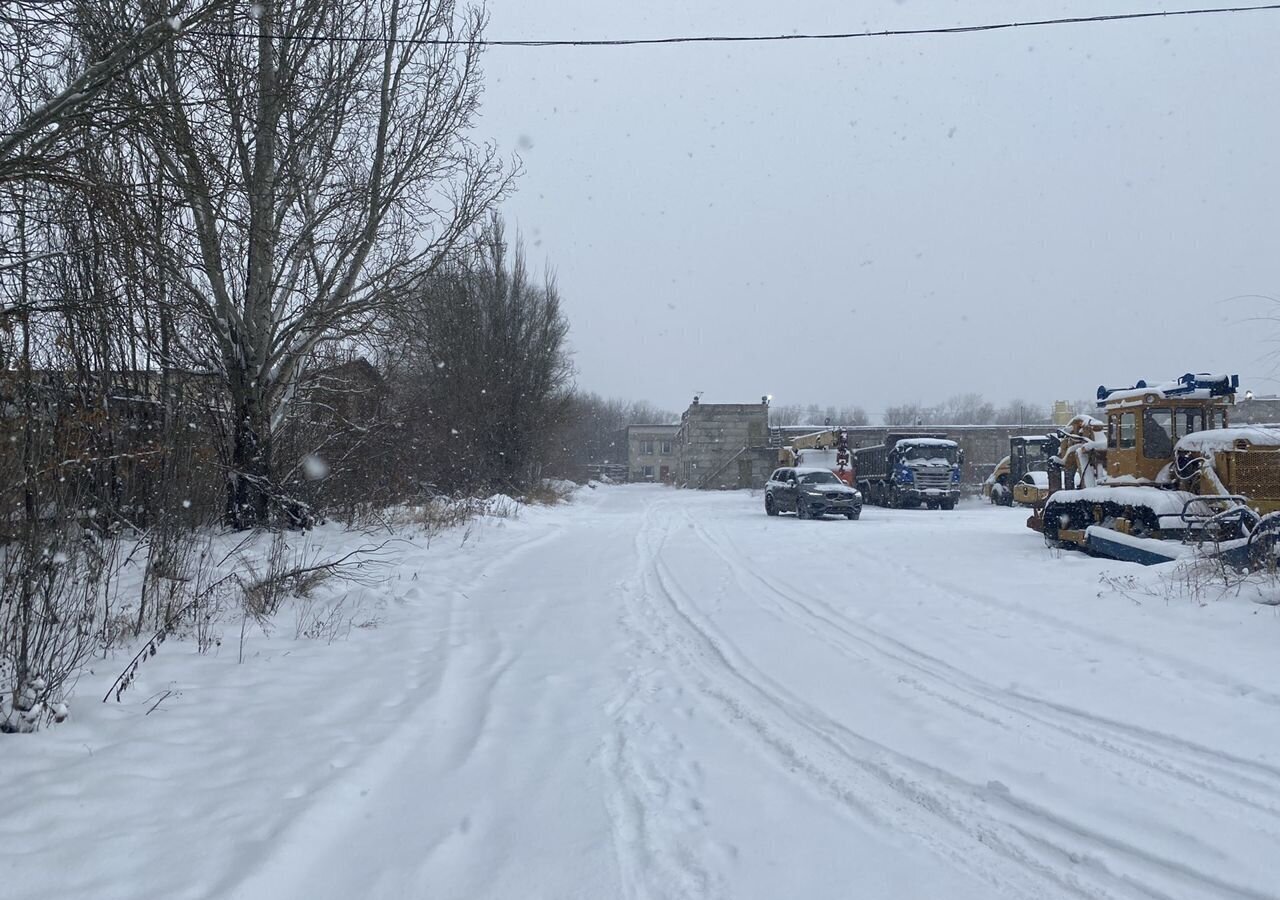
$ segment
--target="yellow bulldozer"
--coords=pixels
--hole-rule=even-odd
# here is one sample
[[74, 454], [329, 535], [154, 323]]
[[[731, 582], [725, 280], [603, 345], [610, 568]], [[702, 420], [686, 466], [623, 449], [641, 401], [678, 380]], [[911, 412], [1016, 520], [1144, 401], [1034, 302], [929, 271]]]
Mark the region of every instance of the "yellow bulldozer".
[[1263, 544], [1272, 555], [1280, 527], [1280, 493], [1280, 429], [1258, 426], [1231, 426], [1229, 416], [1239, 382], [1238, 376], [1186, 375], [1172, 382], [1150, 385], [1142, 381], [1127, 389], [1097, 389], [1102, 421], [1083, 415], [1062, 431], [1058, 456], [1050, 467], [1048, 497], [1027, 522], [1052, 544], [1083, 549], [1098, 555], [1148, 564], [1164, 563], [1181, 555], [1176, 543], [1213, 543], [1214, 547], [1254, 559]]
[[842, 428], [824, 430], [796, 437], [790, 443], [779, 450], [778, 465], [789, 467], [799, 466], [830, 469], [842, 482], [851, 487], [856, 487], [848, 431]]

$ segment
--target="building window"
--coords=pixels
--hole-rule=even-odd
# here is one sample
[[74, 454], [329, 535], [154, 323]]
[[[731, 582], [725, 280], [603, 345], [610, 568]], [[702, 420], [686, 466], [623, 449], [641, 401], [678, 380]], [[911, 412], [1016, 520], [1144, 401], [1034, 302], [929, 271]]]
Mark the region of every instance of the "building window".
[[653, 466], [643, 466], [643, 475], [645, 480], [652, 480], [655, 474], [655, 470]]
[[672, 455], [672, 441], [663, 441], [661, 447], [661, 453], [664, 455]]
[[651, 455], [654, 451], [654, 442], [651, 440], [642, 440], [640, 443], [640, 454]]

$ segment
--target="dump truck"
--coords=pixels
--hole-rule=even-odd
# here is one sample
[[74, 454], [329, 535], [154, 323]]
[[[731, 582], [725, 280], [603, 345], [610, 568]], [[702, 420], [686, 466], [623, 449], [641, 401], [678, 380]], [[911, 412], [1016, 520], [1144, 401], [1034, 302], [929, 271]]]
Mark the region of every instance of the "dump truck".
[[1265, 544], [1274, 559], [1274, 543], [1280, 528], [1280, 480], [1280, 428], [1230, 425], [1230, 412], [1239, 383], [1238, 375], [1187, 374], [1170, 383], [1150, 384], [1142, 380], [1126, 389], [1098, 388], [1097, 397], [1104, 421], [1090, 419], [1063, 436], [1063, 444], [1049, 474], [1049, 495], [1042, 510], [1028, 521], [1050, 544], [1146, 564], [1166, 562], [1182, 555], [1179, 544], [1206, 544], [1245, 559]]
[[882, 445], [859, 448], [852, 453], [857, 485], [867, 502], [894, 508], [911, 508], [925, 505], [932, 509], [953, 509], [960, 496], [960, 476], [963, 453], [956, 442], [947, 438], [945, 434], [902, 434], [890, 433]]

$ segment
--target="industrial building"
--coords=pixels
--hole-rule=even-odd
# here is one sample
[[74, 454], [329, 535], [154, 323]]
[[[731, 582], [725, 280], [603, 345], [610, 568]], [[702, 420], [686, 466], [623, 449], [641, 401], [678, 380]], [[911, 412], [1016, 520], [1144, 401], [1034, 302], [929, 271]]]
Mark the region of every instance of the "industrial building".
[[676, 425], [632, 425], [627, 428], [628, 467], [629, 480], [671, 483], [684, 487], [707, 489], [728, 489], [760, 487], [777, 464], [777, 449], [770, 446], [767, 398], [752, 404], [707, 404], [696, 398]]
[[767, 397], [754, 404], [706, 404], [696, 398], [683, 415], [677, 432], [676, 449], [679, 457], [677, 482], [680, 486], [701, 489], [728, 489], [761, 487], [777, 464], [777, 449], [770, 447]]
[[680, 426], [675, 424], [642, 424], [628, 426], [626, 430], [626, 440], [628, 451], [628, 480], [632, 482], [651, 482], [674, 483], [679, 460], [675, 444]]

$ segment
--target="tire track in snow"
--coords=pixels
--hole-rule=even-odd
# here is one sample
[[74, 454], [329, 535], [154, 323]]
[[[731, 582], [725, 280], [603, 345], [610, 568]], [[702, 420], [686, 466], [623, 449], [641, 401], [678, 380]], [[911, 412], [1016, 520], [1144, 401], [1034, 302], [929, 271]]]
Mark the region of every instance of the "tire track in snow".
[[707, 865], [720, 851], [705, 832], [707, 823], [697, 796], [700, 778], [696, 763], [686, 760], [681, 740], [645, 713], [651, 704], [671, 705], [681, 688], [665, 685], [660, 655], [652, 645], [646, 646], [634, 617], [637, 598], [643, 594], [646, 571], [651, 564], [646, 548], [647, 531], [652, 527], [654, 506], [648, 506], [632, 544], [637, 561], [633, 574], [618, 587], [623, 601], [620, 623], [632, 641], [626, 683], [607, 709], [616, 726], [604, 741], [601, 757], [613, 788], [605, 798], [613, 828], [614, 848], [625, 896], [630, 900], [676, 897], [711, 899], [726, 896], [723, 877]]
[[[396, 711], [396, 720], [376, 742], [367, 742], [356, 762], [342, 766], [271, 834], [272, 853], [255, 864], [225, 878], [213, 895], [236, 897], [282, 896], [298, 887], [290, 882], [290, 874], [315, 869], [313, 863], [328, 860], [345, 842], [342, 834], [350, 806], [375, 789], [399, 785], [425, 745], [439, 738], [436, 732], [439, 717], [427, 714], [444, 697], [456, 698], [456, 712], [466, 720], [442, 755], [451, 770], [464, 765], [481, 741], [491, 709], [491, 697], [518, 657], [495, 633], [482, 640], [460, 622], [463, 602], [484, 580], [561, 537], [565, 529], [557, 523], [536, 538], [520, 542], [509, 551], [489, 559], [460, 580], [445, 584], [440, 593], [449, 597], [445, 620], [448, 636], [440, 645], [413, 640], [398, 649], [407, 656], [408, 689], [383, 706]], [[450, 681], [462, 677], [458, 670], [464, 655], [475, 657], [471, 669], [473, 676], [462, 683], [479, 691], [449, 691]], [[451, 838], [448, 834], [426, 852], [428, 856]], [[357, 783], [371, 785], [356, 795], [352, 786]]]
[[[1138, 754], [1156, 752], [1144, 758], [1157, 769], [1171, 756], [1190, 760], [1192, 765], [1211, 770], [1219, 777], [1239, 782], [1240, 790], [1217, 786], [1222, 795], [1270, 813], [1280, 813], [1280, 767], [1246, 758], [1157, 731], [1099, 716], [1068, 705], [1055, 703], [1017, 691], [1005, 691], [958, 669], [936, 657], [925, 654], [870, 626], [858, 622], [855, 627], [872, 633], [905, 653], [940, 669], [944, 683], [951, 679], [963, 679], [979, 693], [998, 703], [1005, 703], [1012, 711], [1041, 716], [1087, 740], [1097, 740], [1096, 730], [1106, 731], [1112, 739], [1130, 745]], [[947, 596], [973, 602], [978, 593], [923, 576], [908, 567], [906, 571], [917, 583]], [[1240, 686], [1207, 669], [1202, 669], [1214, 683], [1231, 688], [1232, 695], [1243, 695]], [[885, 562], [861, 548], [855, 548], [857, 555], [884, 570], [888, 569]], [[849, 625], [855, 624], [831, 605], [819, 600], [820, 604], [832, 615]], [[1259, 804], [1251, 798], [1251, 793], [1263, 793], [1275, 799], [1273, 804]], [[1078, 629], [1080, 636], [1096, 641], [1097, 633], [1090, 629]], [[997, 607], [1017, 614], [1022, 608], [997, 601]], [[1161, 656], [1174, 665], [1185, 665], [1185, 661], [1173, 657]], [[1056, 624], [1057, 619], [1037, 614], [1031, 617]], [[1127, 642], [1110, 640], [1115, 646], [1130, 647]], [[1202, 783], [1201, 776], [1190, 776], [1190, 781]], [[892, 573], [901, 576], [901, 571], [895, 568]]]
[[[926, 677], [927, 682], [898, 674], [898, 679], [968, 714], [993, 724], [1008, 727], [1000, 711], [1027, 718], [1075, 739], [1223, 797], [1273, 816], [1280, 816], [1280, 769], [1137, 726], [1129, 725], [1019, 692], [1003, 690], [934, 656], [926, 654], [869, 625], [850, 619], [821, 597], [802, 594], [754, 570], [745, 559], [690, 518], [694, 531], [737, 573], [747, 573], [752, 580], [785, 601], [784, 614], [842, 654], [864, 656], [867, 651]], [[1170, 756], [1183, 760], [1183, 766], [1174, 766]], [[995, 706], [997, 711], [980, 709], [980, 705]], [[1256, 800], [1258, 795], [1267, 796], [1271, 802]], [[969, 700], [954, 696], [963, 693]]]
[[[1271, 778], [1279, 773], [1263, 764], [1243, 760], [1254, 774], [1246, 776], [1236, 772], [1193, 773], [1165, 763], [1147, 742], [1146, 749], [1116, 746], [1114, 742], [1053, 717], [1054, 706], [1023, 695], [1009, 695], [935, 658], [919, 652], [862, 623], [854, 623], [820, 598], [793, 591], [760, 574], [751, 563], [711, 534], [685, 511], [686, 524], [735, 576], [747, 594], [746, 577], [765, 589], [766, 598], [780, 598], [784, 603], [770, 602], [781, 613], [843, 655], [870, 662], [866, 652], [891, 663], [886, 671], [892, 679], [894, 666], [905, 667], [928, 678], [929, 685], [909, 676], [905, 682], [938, 700], [990, 724], [1008, 727], [1002, 716], [1013, 713], [1063, 735], [1094, 752], [1105, 751], [1149, 767], [1160, 774], [1266, 813], [1272, 817], [1264, 822], [1275, 833], [1277, 806], [1255, 801], [1247, 792], [1257, 790], [1275, 798], [1280, 797], [1280, 786]], [[1271, 897], [1246, 887], [1227, 883], [1176, 861], [1089, 829], [1010, 794], [1007, 790], [985, 791], [988, 805], [1004, 806], [1021, 820], [1000, 823], [1049, 855], [1071, 863], [1091, 859], [1090, 850], [1101, 848], [1125, 857], [1150, 874], [1165, 879], [1174, 875], [1173, 891], [1189, 880], [1214, 896]], [[874, 747], [924, 778], [938, 781], [964, 796], [984, 794], [983, 788], [876, 743]], [[1189, 753], [1222, 762], [1224, 755], [1169, 737], [1170, 746], [1185, 758]], [[1165, 896], [1121, 873], [1107, 873], [1107, 879], [1120, 888], [1132, 888], [1150, 896]], [[1237, 788], [1221, 785], [1224, 773], [1237, 781]], [[1041, 833], [1043, 824], [1050, 824], [1057, 837]], [[1050, 747], [1062, 747], [1042, 734], [1039, 738]], [[1087, 846], [1069, 848], [1062, 838]], [[1149, 741], [1158, 733], [1145, 731], [1143, 739]], [[881, 567], [888, 568], [882, 561], [866, 555]], [[966, 699], [954, 696], [958, 690]]]
[[[956, 868], [990, 885], [993, 896], [1118, 898], [1081, 870], [1054, 865], [1010, 827], [973, 815], [969, 807], [986, 801], [988, 790], [957, 783], [958, 792], [946, 795], [928, 782], [946, 778], [945, 773], [931, 772], [926, 777], [891, 764], [894, 752], [858, 735], [818, 711], [761, 672], [679, 600], [682, 592], [660, 555], [671, 530], [670, 525], [654, 540], [652, 514], [641, 531], [643, 590], [635, 594], [637, 636], [682, 672], [684, 677], [731, 728], [774, 759], [784, 773], [796, 776], [862, 823], [908, 835]], [[1143, 894], [1153, 900], [1172, 900], [1171, 896], [1148, 890]]]
[[[1244, 696], [1268, 707], [1280, 707], [1280, 693], [1258, 689], [1254, 684], [1242, 684], [1219, 671], [1196, 661], [1152, 651], [1150, 647], [1122, 639], [1112, 632], [1092, 628], [1020, 604], [1007, 602], [989, 593], [941, 579], [912, 567], [910, 559], [896, 560], [892, 572], [899, 578], [906, 577], [919, 585], [972, 604], [998, 609], [1004, 612], [1040, 623], [1051, 628], [1072, 633], [1092, 643], [1111, 645], [1161, 662], [1175, 671], [1184, 670], [1195, 674], [1199, 685], [1211, 684], [1220, 689], [1223, 694], [1234, 697]], [[856, 543], [851, 543], [844, 548], [861, 559], [883, 569], [888, 568], [884, 560]], [[1263, 715], [1276, 715], [1274, 709], [1268, 709]]]

